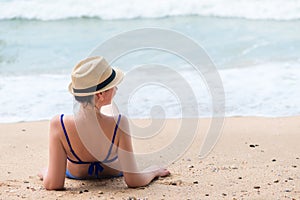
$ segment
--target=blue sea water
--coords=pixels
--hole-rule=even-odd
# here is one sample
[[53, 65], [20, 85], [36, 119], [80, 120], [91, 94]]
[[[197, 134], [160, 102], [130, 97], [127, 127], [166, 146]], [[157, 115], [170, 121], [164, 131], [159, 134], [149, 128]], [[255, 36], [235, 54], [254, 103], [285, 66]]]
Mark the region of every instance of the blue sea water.
[[[156, 1], [151, 2], [139, 1], [124, 2], [115, 0], [108, 3], [92, 1], [87, 2], [78, 0], [61, 2], [57, 1], [49, 2], [37, 0], [18, 1], [9, 0], [0, 2], [0, 122], [10, 122], [49, 119], [54, 115], [61, 113], [72, 113], [73, 100], [67, 89], [70, 79], [70, 73], [74, 65], [81, 59], [85, 57], [98, 45], [118, 34], [139, 28], [154, 27], [177, 31], [192, 39], [202, 46], [215, 64], [221, 77], [225, 93], [225, 104], [226, 116], [291, 116], [300, 115], [300, 1], [295, 1], [288, 3], [282, 0], [270, 1], [243, 1], [231, 0], [231, 7], [224, 1], [187, 1], [184, 6], [179, 0], [170, 0], [163, 3]], [[116, 64], [126, 72], [135, 66], [147, 62], [160, 63], [176, 66], [176, 70], [180, 71], [194, 90], [200, 117], [210, 116], [212, 111], [209, 92], [203, 83], [187, 65], [171, 55], [166, 55], [162, 52], [146, 51], [140, 51], [119, 60]], [[130, 116], [136, 118], [148, 118], [154, 105], [158, 105], [162, 107], [167, 117], [179, 117], [182, 106], [174, 94], [163, 89], [156, 85], [150, 85], [141, 89], [127, 101]], [[166, 37], [166, 42], [174, 43], [177, 41], [170, 41]], [[279, 12], [278, 5], [282, 8]]]

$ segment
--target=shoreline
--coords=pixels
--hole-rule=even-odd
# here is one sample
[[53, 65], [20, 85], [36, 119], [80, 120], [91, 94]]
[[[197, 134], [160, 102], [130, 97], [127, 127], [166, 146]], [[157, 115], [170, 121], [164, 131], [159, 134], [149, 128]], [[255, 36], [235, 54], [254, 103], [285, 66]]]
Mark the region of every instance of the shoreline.
[[[294, 118], [300, 118], [300, 114], [298, 115], [285, 115], [281, 116], [263, 115], [251, 115], [243, 116], [245, 115], [240, 115], [224, 116], [224, 119], [239, 118], [252, 118], [271, 119], [275, 119]], [[15, 121], [1, 122], [0, 120], [0, 126], [3, 125], [15, 124], [26, 123], [33, 123], [44, 122], [48, 122], [51, 120], [49, 119], [36, 119], [38, 120], [34, 120], [24, 121], [26, 120], [20, 121]], [[212, 118], [213, 117], [201, 116], [199, 117], [188, 117], [184, 119], [196, 119], [207, 120]], [[129, 118], [134, 121], [137, 120], [151, 120], [151, 118]], [[177, 118], [173, 117], [175, 118], [168, 118], [165, 120], [171, 119], [178, 120], [182, 118]], [[164, 118], [154, 118], [158, 120], [162, 119], [166, 119]], [[68, 115], [70, 114], [65, 114]]]
[[[159, 178], [147, 187], [136, 189], [127, 188], [122, 178], [94, 181], [79, 181], [67, 179], [65, 185], [67, 191], [47, 191], [42, 187], [42, 183], [36, 175], [40, 169], [47, 166], [48, 158], [48, 131], [49, 121], [45, 120], [33, 122], [7, 123], [0, 123], [0, 157], [1, 161], [0, 168], [0, 199], [20, 199], [24, 198], [37, 199], [45, 198], [50, 199], [125, 199], [132, 197], [143, 199], [260, 199], [300, 199], [300, 193], [300, 116], [293, 117], [226, 117], [222, 133], [213, 150], [203, 159], [199, 159], [199, 150], [209, 124], [209, 118], [199, 118], [202, 124], [197, 131], [193, 142], [184, 155], [176, 160], [168, 167], [172, 174], [171, 176], [163, 179]], [[166, 131], [170, 133], [178, 121], [171, 119], [167, 121], [171, 126], [166, 126]], [[135, 142], [137, 150], [142, 147], [151, 150], [151, 145], [146, 146]], [[160, 144], [168, 143], [168, 137], [163, 137]], [[147, 120], [133, 120], [139, 124]]]

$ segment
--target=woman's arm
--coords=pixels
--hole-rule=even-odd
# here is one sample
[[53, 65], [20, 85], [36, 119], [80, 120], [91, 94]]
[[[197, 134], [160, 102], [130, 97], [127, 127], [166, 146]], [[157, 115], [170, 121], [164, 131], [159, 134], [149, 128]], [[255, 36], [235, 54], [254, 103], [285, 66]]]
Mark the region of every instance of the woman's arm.
[[55, 190], [62, 189], [65, 187], [64, 186], [66, 167], [67, 158], [66, 153], [60, 139], [60, 134], [62, 130], [60, 123], [60, 119], [59, 116], [55, 116], [50, 122], [49, 141], [49, 159], [48, 170], [45, 170], [45, 171], [42, 178], [43, 178], [43, 182], [44, 186], [47, 190]]
[[120, 134], [119, 146], [118, 155], [121, 167], [123, 170], [124, 177], [125, 181], [129, 188], [130, 187], [139, 187], [148, 185], [155, 177], [160, 177], [167, 176], [171, 173], [166, 169], [160, 167], [154, 166], [153, 166], [142, 171], [138, 171], [138, 169], [134, 155], [133, 150], [129, 127], [128, 121], [126, 117], [122, 116], [120, 124], [119, 134]]

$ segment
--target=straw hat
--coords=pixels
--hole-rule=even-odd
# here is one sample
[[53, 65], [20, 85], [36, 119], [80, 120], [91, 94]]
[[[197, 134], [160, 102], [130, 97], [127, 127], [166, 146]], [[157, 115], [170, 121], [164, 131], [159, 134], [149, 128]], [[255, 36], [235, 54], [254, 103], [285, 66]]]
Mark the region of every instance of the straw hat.
[[78, 63], [73, 69], [71, 76], [72, 81], [69, 85], [69, 91], [75, 96], [86, 96], [95, 94], [109, 89], [114, 87], [119, 84], [122, 80], [124, 76], [123, 72], [115, 68], [112, 68], [103, 57], [95, 56], [97, 57], [90, 57], [83, 60]]

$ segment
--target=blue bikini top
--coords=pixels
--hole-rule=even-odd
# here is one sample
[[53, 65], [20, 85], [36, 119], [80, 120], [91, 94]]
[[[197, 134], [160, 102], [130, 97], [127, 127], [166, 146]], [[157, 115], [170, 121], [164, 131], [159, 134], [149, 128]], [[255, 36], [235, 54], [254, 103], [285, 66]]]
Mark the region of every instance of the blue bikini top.
[[90, 164], [88, 171], [88, 174], [91, 176], [95, 175], [98, 176], [98, 173], [103, 171], [104, 167], [100, 164], [105, 163], [110, 163], [116, 160], [118, 157], [117, 155], [111, 159], [109, 159], [115, 139], [119, 124], [120, 123], [121, 115], [118, 116], [118, 119], [115, 127], [111, 145], [107, 154], [107, 155], [103, 161], [91, 162], [82, 161], [77, 155], [73, 149], [70, 142], [66, 129], [64, 124], [63, 119], [64, 114], [62, 114], [60, 118], [61, 124], [68, 144], [71, 152], [78, 161], [73, 160], [68, 157], [66, 158], [71, 162], [77, 164]]

